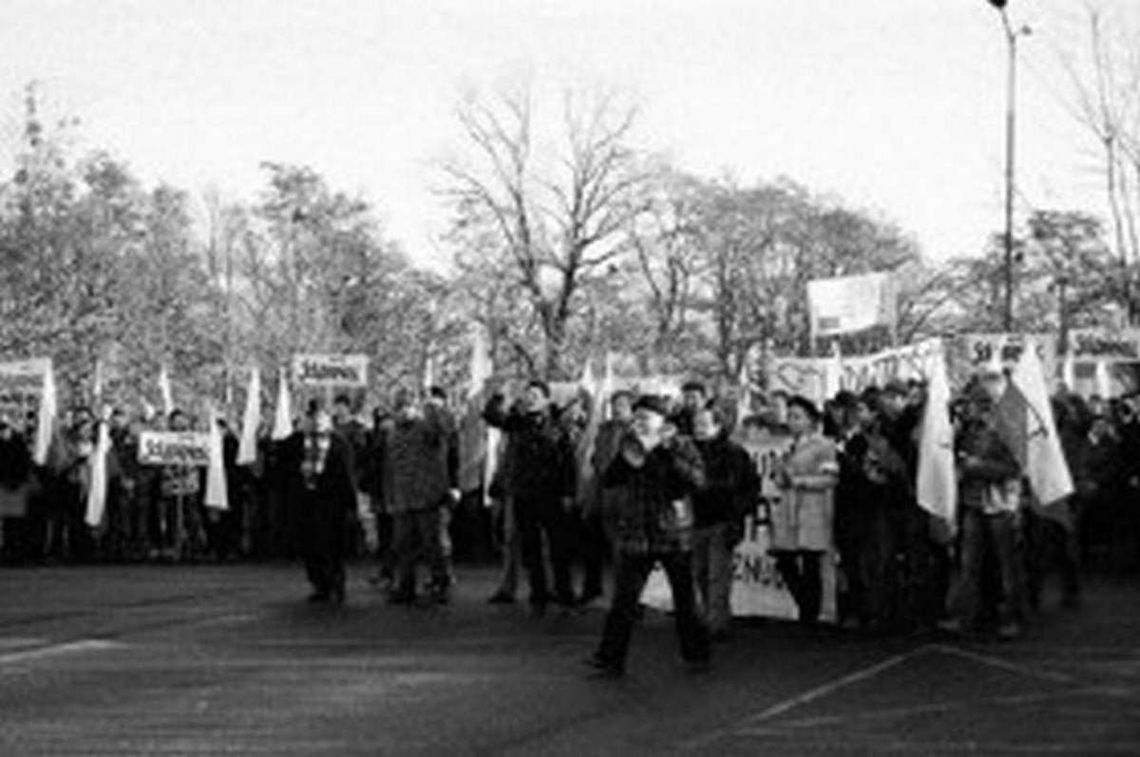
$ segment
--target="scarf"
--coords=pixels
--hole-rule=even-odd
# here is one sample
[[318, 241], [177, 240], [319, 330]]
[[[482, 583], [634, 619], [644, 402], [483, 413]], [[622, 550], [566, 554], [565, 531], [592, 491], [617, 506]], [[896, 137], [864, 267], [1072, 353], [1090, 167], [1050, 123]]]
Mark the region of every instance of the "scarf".
[[326, 433], [321, 434], [306, 434], [304, 438], [304, 453], [302, 459], [301, 470], [302, 478], [307, 489], [314, 490], [317, 484], [317, 480], [324, 470], [328, 452], [331, 444], [331, 436]]

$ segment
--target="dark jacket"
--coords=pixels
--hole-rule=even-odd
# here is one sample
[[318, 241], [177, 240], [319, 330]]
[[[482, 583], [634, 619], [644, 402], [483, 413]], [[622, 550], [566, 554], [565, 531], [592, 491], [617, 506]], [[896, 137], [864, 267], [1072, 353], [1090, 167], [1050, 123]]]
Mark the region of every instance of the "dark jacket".
[[349, 520], [356, 507], [355, 491], [351, 476], [350, 455], [347, 444], [339, 434], [332, 433], [322, 472], [316, 478], [315, 488], [310, 489], [305, 485], [302, 467], [305, 455], [305, 434], [297, 432], [281, 443], [279, 450], [279, 463], [288, 505], [293, 514], [292, 521], [296, 529], [295, 543], [301, 556], [320, 555], [343, 556], [348, 549]]
[[[642, 467], [631, 466], [624, 454], [619, 453], [603, 475], [603, 487], [620, 489], [620, 495], [611, 500], [616, 511], [610, 518], [616, 525], [616, 546], [619, 551], [630, 554], [657, 554], [691, 550], [692, 521], [682, 516], [691, 506], [691, 498], [705, 486], [705, 472], [700, 453], [691, 441], [683, 437], [676, 437], [646, 454]], [[640, 441], [631, 433], [622, 438], [622, 449], [642, 450]]]
[[[1021, 474], [1020, 467], [1012, 452], [1002, 439], [992, 423], [982, 420], [974, 420], [967, 423], [956, 442], [959, 464], [959, 502], [961, 507], [981, 509], [986, 507], [989, 487], [1006, 484], [1019, 478]], [[963, 462], [965, 457], [975, 458], [975, 462], [969, 466]]]
[[454, 470], [449, 462], [453, 429], [446, 414], [439, 409], [429, 407], [422, 418], [411, 419], [397, 418], [386, 423], [382, 428], [383, 446], [382, 477], [385, 511], [392, 514], [430, 509], [442, 505], [450, 489], [455, 488]]
[[518, 505], [525, 506], [527, 502], [552, 503], [564, 498], [573, 498], [576, 492], [577, 478], [574, 446], [564, 427], [550, 412], [528, 413], [513, 407], [508, 413], [503, 395], [495, 395], [487, 405], [483, 417], [488, 424], [501, 430], [509, 436], [509, 460], [505, 461], [505, 487], [507, 495], [513, 497]]
[[727, 523], [740, 523], [744, 517], [755, 509], [760, 493], [761, 482], [756, 467], [747, 451], [742, 447], [723, 436], [708, 440], [699, 440], [695, 442], [703, 462], [705, 474], [705, 487], [694, 495], [694, 524], [696, 528], [704, 528]]

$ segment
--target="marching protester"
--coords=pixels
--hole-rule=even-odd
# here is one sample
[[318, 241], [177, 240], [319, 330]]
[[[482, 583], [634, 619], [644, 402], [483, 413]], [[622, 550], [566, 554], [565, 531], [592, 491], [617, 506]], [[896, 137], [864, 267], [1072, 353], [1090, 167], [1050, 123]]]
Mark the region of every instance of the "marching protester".
[[623, 676], [632, 630], [638, 616], [638, 602], [653, 566], [659, 562], [665, 571], [673, 597], [676, 629], [683, 659], [696, 671], [707, 667], [710, 657], [708, 630], [698, 612], [694, 590], [692, 556], [692, 496], [706, 484], [702, 458], [690, 439], [680, 435], [666, 423], [667, 407], [660, 397], [644, 396], [635, 404], [633, 429], [622, 438], [619, 453], [603, 475], [603, 486], [622, 489], [623, 496], [616, 498], [616, 547], [619, 553], [614, 595], [597, 650], [587, 661], [599, 677], [612, 678]]
[[455, 511], [462, 497], [459, 483], [460, 465], [460, 449], [458, 425], [454, 416], [448, 408], [446, 391], [437, 385], [429, 388], [426, 403], [433, 415], [438, 419], [444, 430], [446, 447], [445, 460], [449, 488], [447, 496], [440, 501], [437, 534], [438, 545], [447, 577], [435, 582], [434, 590], [445, 594], [455, 582], [451, 528]]
[[295, 512], [297, 550], [304, 562], [307, 576], [314, 589], [309, 602], [343, 604], [346, 597], [345, 560], [349, 545], [349, 528], [356, 506], [356, 497], [352, 477], [350, 450], [342, 437], [334, 433], [330, 416], [314, 401], [308, 408], [300, 429], [286, 440], [281, 451], [281, 464], [290, 508]]
[[612, 499], [618, 495], [614, 488], [605, 486], [601, 477], [618, 455], [621, 441], [632, 429], [634, 397], [631, 392], [618, 390], [609, 398], [601, 398], [610, 402], [610, 417], [599, 424], [590, 459], [594, 477], [592, 490], [587, 493], [584, 511], [584, 536], [581, 546], [585, 571], [583, 592], [580, 601], [585, 606], [604, 596], [603, 575], [606, 558], [613, 554], [611, 545], [615, 531], [612, 515], [618, 509]]
[[[571, 576], [571, 529], [569, 519], [574, 500], [577, 475], [573, 445], [563, 426], [553, 413], [550, 386], [536, 379], [528, 384], [522, 401], [508, 410], [502, 393], [491, 396], [483, 416], [487, 423], [504, 431], [509, 437], [505, 489], [512, 504], [520, 539], [522, 560], [528, 576], [532, 614], [542, 616], [551, 600], [565, 608], [576, 605]], [[548, 545], [554, 581], [553, 598], [549, 590], [542, 544], [544, 536]]]
[[398, 391], [394, 403], [394, 417], [384, 428], [382, 471], [385, 508], [393, 518], [393, 549], [396, 568], [395, 584], [388, 601], [394, 604], [412, 604], [417, 597], [416, 566], [422, 555], [429, 568], [431, 599], [439, 604], [448, 602], [450, 583], [450, 567], [440, 539], [441, 515], [456, 488], [449, 462], [452, 429], [447, 416], [434, 402], [424, 403], [409, 389]]
[[958, 458], [961, 549], [958, 583], [951, 601], [954, 616], [946, 628], [971, 633], [979, 631], [986, 616], [986, 601], [992, 598], [986, 591], [986, 564], [997, 565], [1001, 593], [997, 615], [1000, 637], [1012, 639], [1021, 634], [1026, 612], [1025, 579], [1019, 530], [1021, 501], [1022, 473], [1015, 457], [999, 433], [995, 407], [1003, 389], [1004, 379], [999, 374], [987, 373], [968, 395], [963, 425], [955, 444]]
[[787, 422], [793, 436], [792, 448], [778, 463], [776, 479], [783, 492], [778, 505], [772, 512], [772, 551], [776, 556], [778, 569], [797, 604], [800, 622], [809, 625], [816, 623], [822, 610], [823, 589], [822, 560], [832, 548], [834, 509], [834, 490], [838, 482], [839, 467], [834, 442], [821, 435], [822, 414], [813, 402], [802, 396], [794, 396], [787, 403]]
[[694, 440], [703, 462], [705, 477], [705, 486], [693, 494], [694, 525], [693, 540], [693, 565], [697, 596], [704, 613], [704, 619], [713, 641], [723, 641], [729, 637], [731, 620], [730, 598], [733, 575], [733, 551], [744, 537], [745, 517], [755, 510], [760, 492], [760, 481], [755, 465], [746, 450], [728, 438], [723, 411], [710, 405], [694, 415]]

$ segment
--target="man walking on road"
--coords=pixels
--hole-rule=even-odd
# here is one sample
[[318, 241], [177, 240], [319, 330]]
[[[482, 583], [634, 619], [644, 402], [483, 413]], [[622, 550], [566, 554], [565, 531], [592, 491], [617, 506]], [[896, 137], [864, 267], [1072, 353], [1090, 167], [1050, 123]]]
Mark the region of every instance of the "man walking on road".
[[705, 485], [704, 467], [699, 453], [690, 439], [678, 435], [665, 421], [667, 411], [664, 402], [658, 397], [642, 397], [635, 407], [634, 429], [622, 441], [619, 454], [603, 475], [604, 486], [624, 488], [624, 496], [617, 499], [617, 573], [614, 599], [606, 619], [599, 649], [588, 661], [598, 677], [615, 678], [623, 675], [632, 629], [638, 615], [638, 602], [650, 572], [658, 561], [663, 566], [670, 585], [674, 603], [676, 627], [684, 660], [695, 670], [706, 669], [709, 659], [709, 634], [696, 609], [692, 571], [692, 496]]

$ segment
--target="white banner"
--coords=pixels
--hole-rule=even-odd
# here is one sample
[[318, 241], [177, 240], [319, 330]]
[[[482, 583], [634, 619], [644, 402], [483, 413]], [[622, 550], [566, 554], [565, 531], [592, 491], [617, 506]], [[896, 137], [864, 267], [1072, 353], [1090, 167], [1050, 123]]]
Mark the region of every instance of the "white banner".
[[160, 466], [175, 465], [201, 467], [208, 467], [210, 459], [210, 435], [205, 432], [172, 432], [144, 431], [140, 433], [138, 458], [139, 464]]
[[807, 287], [812, 335], [817, 338], [855, 332], [881, 325], [894, 327], [897, 309], [897, 295], [893, 275], [889, 273], [874, 273], [809, 281]]
[[[759, 616], [795, 620], [798, 610], [776, 567], [775, 557], [770, 554], [770, 509], [780, 500], [781, 492], [774, 479], [775, 462], [790, 449], [791, 437], [774, 437], [759, 442], [745, 444], [761, 475], [762, 495], [754, 513], [747, 518], [744, 540], [737, 546], [733, 558], [733, 580], [730, 601], [733, 616]], [[642, 604], [665, 611], [672, 610], [672, 598], [664, 571], [657, 566], [651, 574], [641, 598]], [[824, 593], [821, 618], [832, 622], [836, 616], [836, 566], [833, 554], [823, 556], [822, 574]]]
[[293, 357], [293, 380], [297, 385], [311, 387], [365, 387], [367, 383], [367, 372], [368, 358], [364, 355], [332, 355], [300, 354]]
[[[781, 390], [793, 395], [799, 394], [819, 403], [829, 398], [828, 389], [836, 386], [857, 393], [871, 386], [882, 386], [892, 380], [905, 380], [928, 377], [943, 354], [942, 340], [933, 338], [904, 347], [890, 349], [867, 356], [808, 358], [775, 357], [768, 360], [768, 391]], [[838, 383], [829, 374], [840, 371]]]
[[992, 334], [966, 334], [962, 338], [964, 353], [960, 356], [965, 365], [950, 365], [951, 371], [961, 374], [963, 370], [972, 373], [988, 365], [995, 365], [1000, 362], [1002, 367], [1012, 372], [1026, 346], [1033, 346], [1046, 371], [1046, 375], [1055, 376], [1057, 351], [1056, 338], [1053, 334], [1036, 333], [1028, 334], [1004, 333]]

